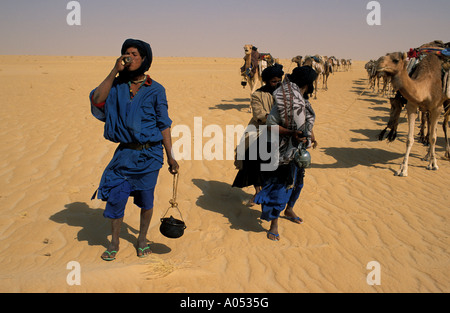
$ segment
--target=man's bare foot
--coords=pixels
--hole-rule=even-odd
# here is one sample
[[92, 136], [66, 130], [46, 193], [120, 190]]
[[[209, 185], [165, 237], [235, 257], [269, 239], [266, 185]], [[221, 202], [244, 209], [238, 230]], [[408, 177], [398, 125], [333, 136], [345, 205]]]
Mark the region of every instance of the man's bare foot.
[[287, 219], [295, 223], [299, 224], [303, 224], [303, 219], [302, 219], [296, 215], [292, 208], [288, 206], [285, 211], [284, 216]]

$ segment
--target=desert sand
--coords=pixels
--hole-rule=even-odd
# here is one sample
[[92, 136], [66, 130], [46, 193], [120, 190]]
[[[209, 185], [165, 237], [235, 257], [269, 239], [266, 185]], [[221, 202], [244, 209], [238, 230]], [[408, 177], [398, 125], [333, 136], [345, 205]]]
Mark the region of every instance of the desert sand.
[[[439, 171], [429, 171], [421, 159], [426, 153], [426, 147], [416, 142], [410, 158], [409, 178], [393, 176], [403, 158], [407, 129], [405, 114], [402, 114], [398, 139], [394, 142], [378, 141], [377, 136], [387, 123], [390, 107], [388, 99], [366, 89], [367, 79], [363, 61], [356, 61], [349, 72], [337, 72], [329, 78], [328, 91], [319, 90], [317, 100], [311, 100], [317, 115], [315, 133], [320, 147], [312, 151], [313, 166], [306, 171], [305, 186], [294, 210], [306, 221], [300, 226], [284, 219], [280, 221], [280, 242], [272, 242], [265, 237], [270, 223], [259, 220], [260, 207], [244, 205], [253, 195], [253, 188], [239, 189], [231, 187], [236, 171], [232, 160], [180, 160], [178, 202], [187, 226], [184, 236], [178, 239], [168, 239], [159, 233], [160, 218], [167, 210], [172, 193], [172, 177], [165, 166], [161, 171], [156, 192], [155, 209], [149, 233], [153, 254], [147, 258], [138, 258], [134, 247], [139, 226], [139, 209], [129, 202], [122, 231], [120, 250], [115, 261], [107, 263], [99, 258], [110, 240], [110, 224], [102, 215], [105, 203], [90, 199], [117, 145], [103, 139], [103, 124], [91, 116], [88, 95], [106, 76], [113, 67], [116, 57], [0, 56], [0, 156], [0, 292], [85, 292], [220, 293], [224, 292], [253, 293], [354, 292], [372, 293], [401, 292], [450, 292], [449, 161], [444, 159], [444, 142], [441, 118], [438, 128], [437, 150]], [[225, 131], [227, 125], [248, 125], [249, 89], [241, 88], [239, 72], [242, 58], [160, 58], [156, 57], [149, 72], [152, 78], [165, 86], [173, 125], [186, 125], [193, 129], [194, 117], [202, 117], [203, 126], [218, 125]], [[79, 263], [81, 271], [80, 285], [68, 285], [67, 278], [71, 270], [66, 267], [72, 260]], [[368, 285], [367, 277], [371, 271], [367, 266], [372, 260], [380, 264], [381, 285]], [[282, 60], [287, 73], [295, 67], [288, 60]]]

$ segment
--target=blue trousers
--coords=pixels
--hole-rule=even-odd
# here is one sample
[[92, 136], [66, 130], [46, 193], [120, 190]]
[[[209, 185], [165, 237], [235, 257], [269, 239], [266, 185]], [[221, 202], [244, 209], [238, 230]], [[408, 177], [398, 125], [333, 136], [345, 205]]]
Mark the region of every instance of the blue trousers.
[[[257, 195], [255, 198], [255, 203], [260, 204], [262, 209], [261, 219], [269, 221], [279, 218], [281, 212], [285, 210], [287, 206], [293, 207], [299, 198], [304, 184], [304, 180], [305, 170], [292, 164], [288, 169], [280, 172], [275, 171], [266, 179], [261, 191]], [[285, 175], [290, 175], [290, 177], [286, 179]]]
[[134, 204], [143, 209], [148, 210], [153, 209], [154, 201], [154, 188], [149, 190], [139, 191], [134, 191], [131, 185], [128, 181], [124, 181], [123, 183], [111, 189], [110, 195], [107, 201], [103, 217], [113, 219], [118, 219], [124, 217], [125, 208], [127, 203], [130, 196], [134, 196]]

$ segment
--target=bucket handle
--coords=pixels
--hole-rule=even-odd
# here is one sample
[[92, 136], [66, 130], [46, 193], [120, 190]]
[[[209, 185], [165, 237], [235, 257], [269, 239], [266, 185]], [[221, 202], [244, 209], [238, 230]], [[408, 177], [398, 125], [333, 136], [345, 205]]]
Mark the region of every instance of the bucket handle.
[[179, 174], [177, 171], [177, 173], [173, 175], [173, 196], [171, 200], [169, 202], [171, 205], [167, 210], [161, 219], [162, 220], [167, 214], [170, 209], [175, 208], [177, 209], [180, 215], [182, 221], [184, 222], [184, 220], [182, 216], [182, 214], [178, 207], [178, 203], [176, 201], [178, 185]]

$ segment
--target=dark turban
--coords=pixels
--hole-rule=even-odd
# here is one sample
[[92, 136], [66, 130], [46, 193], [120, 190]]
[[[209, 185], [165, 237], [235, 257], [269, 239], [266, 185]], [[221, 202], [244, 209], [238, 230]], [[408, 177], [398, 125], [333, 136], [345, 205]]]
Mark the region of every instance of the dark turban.
[[262, 75], [262, 80], [266, 83], [268, 83], [272, 78], [277, 77], [282, 78], [284, 74], [283, 70], [283, 66], [279, 64], [276, 64], [263, 70]]
[[309, 86], [308, 87], [306, 91], [303, 95], [305, 99], [309, 99], [309, 95], [313, 93], [314, 91], [314, 87], [313, 83], [316, 79], [318, 75], [313, 69], [311, 66], [302, 66], [304, 67], [299, 67], [295, 68], [292, 72], [292, 74], [288, 75], [288, 79], [292, 82], [296, 84], [301, 88], [305, 86]]
[[121, 53], [123, 56], [128, 48], [133, 47], [137, 49], [143, 59], [143, 62], [140, 68], [132, 72], [125, 70], [119, 75], [126, 80], [130, 79], [143, 74], [148, 71], [152, 63], [153, 57], [152, 50], [149, 44], [143, 41], [134, 39], [127, 39], [122, 46]]
[[292, 82], [298, 85], [300, 88], [313, 83], [316, 79], [318, 75], [317, 74], [310, 66], [302, 66], [304, 67], [299, 67], [295, 68], [292, 72], [292, 74], [288, 75], [288, 79]]

